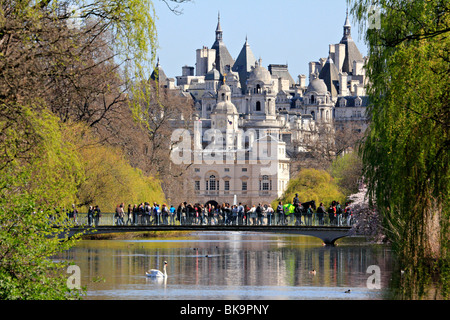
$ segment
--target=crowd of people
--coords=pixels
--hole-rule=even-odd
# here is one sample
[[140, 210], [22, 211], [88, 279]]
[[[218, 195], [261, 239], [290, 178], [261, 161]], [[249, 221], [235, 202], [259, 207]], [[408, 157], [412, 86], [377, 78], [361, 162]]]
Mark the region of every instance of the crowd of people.
[[[353, 222], [353, 214], [348, 202], [343, 208], [338, 201], [334, 201], [326, 208], [322, 202], [317, 208], [313, 200], [302, 204], [298, 199], [297, 193], [292, 204], [283, 205], [281, 201], [274, 210], [270, 204], [261, 204], [249, 206], [241, 203], [234, 205], [228, 203], [218, 204], [214, 202], [209, 202], [205, 204], [192, 204], [185, 202], [181, 203], [176, 207], [172, 205], [145, 202], [127, 206], [123, 203], [117, 205], [114, 216], [115, 225], [242, 225], [321, 225], [350, 226]], [[98, 218], [101, 212], [98, 208], [90, 207], [88, 214], [88, 225], [98, 225]]]

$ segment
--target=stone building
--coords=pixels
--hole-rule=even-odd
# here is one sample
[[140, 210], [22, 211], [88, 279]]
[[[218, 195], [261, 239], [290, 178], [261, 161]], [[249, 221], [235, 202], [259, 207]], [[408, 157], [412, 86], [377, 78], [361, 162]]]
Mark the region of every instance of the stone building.
[[[282, 195], [289, 180], [289, 155], [293, 152], [308, 152], [308, 147], [320, 138], [318, 129], [336, 130], [350, 122], [360, 131], [365, 130], [367, 123], [365, 112], [368, 102], [364, 87], [367, 81], [363, 67], [365, 61], [351, 37], [351, 28], [347, 14], [343, 29], [343, 36], [340, 42], [329, 46], [328, 57], [309, 63], [309, 84], [305, 75], [299, 75], [297, 83], [289, 73], [288, 65], [271, 64], [265, 69], [261, 59], [256, 60], [247, 38], [235, 61], [223, 41], [223, 32], [219, 18], [215, 33], [215, 42], [211, 48], [204, 47], [197, 50], [195, 67], [184, 66], [175, 87], [182, 92], [190, 94], [194, 102], [195, 111], [193, 124], [197, 124], [197, 148], [194, 152], [191, 178], [195, 192], [194, 202], [204, 203], [210, 200], [232, 203], [236, 194], [238, 201], [249, 204], [268, 203]], [[167, 80], [167, 87], [174, 87], [173, 80]]]

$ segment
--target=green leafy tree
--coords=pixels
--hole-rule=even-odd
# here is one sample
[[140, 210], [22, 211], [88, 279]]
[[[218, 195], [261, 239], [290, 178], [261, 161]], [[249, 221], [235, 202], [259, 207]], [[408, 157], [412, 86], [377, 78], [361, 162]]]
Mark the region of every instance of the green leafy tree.
[[[149, 79], [144, 75], [151, 68], [157, 47], [156, 18], [152, 0], [42, 0], [34, 1], [0, 0], [0, 299], [55, 299], [78, 298], [80, 291], [67, 288], [64, 263], [51, 262], [50, 257], [70, 247], [75, 241], [54, 237], [62, 230], [70, 225], [66, 212], [61, 210], [76, 201], [79, 189], [86, 181], [86, 165], [71, 137], [76, 136], [70, 121], [79, 120], [93, 126], [110, 113], [114, 104], [125, 101], [124, 90], [144, 79]], [[130, 173], [141, 182], [132, 186], [143, 189], [143, 183], [155, 183], [142, 177], [138, 171], [126, 167], [125, 173]], [[165, 3], [181, 3], [185, 0], [170, 0]]]
[[340, 191], [338, 186], [329, 173], [324, 170], [319, 170], [310, 168], [312, 169], [301, 169], [296, 176], [290, 180], [287, 188], [282, 197], [272, 202], [272, 206], [276, 208], [279, 201], [282, 201], [283, 204], [292, 203], [295, 194], [298, 193], [300, 202], [304, 202], [314, 200], [317, 207], [322, 202], [326, 205], [331, 203], [333, 201], [338, 201], [341, 203], [345, 203], [345, 195]]
[[365, 31], [365, 39], [368, 45], [369, 59], [366, 68], [370, 81], [367, 89], [371, 102], [368, 112], [371, 122], [362, 147], [363, 173], [368, 183], [368, 193], [372, 200], [376, 200], [377, 207], [384, 220], [384, 225], [402, 260], [418, 265], [426, 261], [448, 261], [449, 247], [449, 225], [450, 137], [449, 133], [450, 121], [449, 95], [450, 73], [450, 2], [439, 0], [422, 1], [394, 0], [357, 0], [351, 1], [352, 11]]
[[82, 211], [87, 212], [88, 206], [98, 205], [103, 212], [114, 212], [116, 205], [121, 203], [130, 204], [138, 204], [146, 201], [150, 203], [155, 201], [161, 204], [165, 200], [159, 180], [150, 176], [145, 175], [141, 170], [132, 167], [125, 157], [122, 151], [119, 147], [115, 147], [101, 143], [93, 134], [91, 128], [81, 123], [75, 123], [70, 125], [74, 134], [68, 138], [79, 151], [79, 155], [82, 160], [83, 166], [84, 179], [78, 186], [76, 193], [76, 202]]
[[46, 299], [79, 298], [80, 291], [67, 289], [66, 278], [63, 272], [65, 264], [52, 262], [49, 257], [70, 247], [74, 240], [61, 241], [54, 236], [70, 225], [66, 213], [58, 209], [62, 207], [69, 207], [75, 197], [76, 187], [83, 178], [80, 160], [74, 146], [66, 141], [64, 131], [59, 124], [59, 119], [44, 109], [38, 113], [26, 108], [21, 108], [21, 124], [16, 126], [17, 122], [9, 123], [0, 119], [1, 144], [5, 154], [1, 161], [0, 188], [0, 299]]
[[330, 172], [333, 177], [338, 185], [342, 188], [342, 192], [347, 196], [354, 193], [357, 193], [359, 189], [359, 184], [362, 178], [362, 162], [357, 153], [356, 152], [353, 152], [337, 157], [332, 163], [330, 167]]

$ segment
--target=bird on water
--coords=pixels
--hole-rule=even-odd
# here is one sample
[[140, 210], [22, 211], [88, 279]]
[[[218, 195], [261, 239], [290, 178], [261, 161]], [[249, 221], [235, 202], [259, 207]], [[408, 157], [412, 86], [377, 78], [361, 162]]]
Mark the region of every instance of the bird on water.
[[166, 278], [167, 276], [166, 268], [167, 264], [167, 261], [164, 261], [164, 265], [163, 270], [164, 272], [159, 271], [161, 270], [154, 269], [150, 269], [150, 270], [146, 272], [147, 277], [162, 277]]

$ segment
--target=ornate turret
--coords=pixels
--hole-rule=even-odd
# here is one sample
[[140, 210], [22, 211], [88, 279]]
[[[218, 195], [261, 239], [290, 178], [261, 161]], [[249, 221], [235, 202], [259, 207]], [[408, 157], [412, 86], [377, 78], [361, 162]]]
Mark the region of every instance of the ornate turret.
[[216, 69], [223, 75], [225, 71], [226, 66], [233, 67], [234, 61], [231, 55], [225, 45], [223, 41], [223, 32], [221, 28], [220, 21], [220, 15], [219, 13], [217, 27], [215, 32], [216, 34], [216, 39], [214, 43], [211, 48], [216, 50], [216, 57], [215, 61]]
[[349, 20], [348, 13], [348, 9], [347, 11], [345, 23], [343, 27], [343, 37], [340, 42], [340, 43], [345, 45], [345, 58], [342, 67], [342, 72], [346, 72], [347, 74], [352, 75], [353, 73], [353, 65], [354, 61], [362, 61], [363, 59], [361, 54], [351, 36], [351, 26]]

